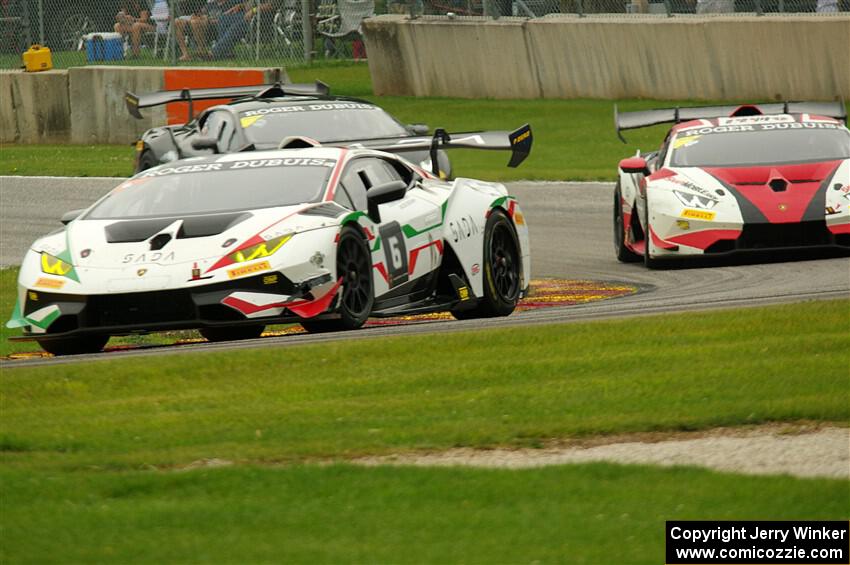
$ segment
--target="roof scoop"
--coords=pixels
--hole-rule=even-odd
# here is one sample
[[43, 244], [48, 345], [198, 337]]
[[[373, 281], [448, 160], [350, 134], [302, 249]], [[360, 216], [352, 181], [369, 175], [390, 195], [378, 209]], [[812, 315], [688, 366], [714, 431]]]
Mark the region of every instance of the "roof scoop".
[[175, 236], [182, 224], [182, 220], [177, 220], [169, 225], [159, 233], [150, 238], [149, 243], [151, 251], [157, 251], [163, 249]]
[[777, 193], [786, 191], [789, 183], [777, 170], [773, 169], [770, 174], [770, 179], [767, 184], [771, 189], [772, 191]]

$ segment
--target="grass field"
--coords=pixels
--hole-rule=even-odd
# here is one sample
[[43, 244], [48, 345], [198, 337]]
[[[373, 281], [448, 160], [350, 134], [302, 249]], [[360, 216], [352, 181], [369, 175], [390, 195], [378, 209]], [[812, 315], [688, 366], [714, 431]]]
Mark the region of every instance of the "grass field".
[[830, 301], [733, 312], [702, 312], [627, 320], [348, 342], [344, 341], [285, 349], [265, 347], [229, 352], [164, 356], [153, 363], [148, 359], [128, 359], [5, 371], [1, 383], [5, 464], [13, 468], [85, 469], [90, 466], [119, 470], [184, 464], [199, 459], [216, 457], [246, 462], [297, 461], [307, 458], [359, 455], [401, 450], [500, 445], [536, 446], [550, 438], [635, 431], [697, 429], [717, 426], [805, 419], [839, 421], [850, 420], [850, 395], [845, 354], [850, 337], [846, 323], [849, 301]]
[[[535, 144], [530, 158], [517, 169], [505, 168], [509, 155], [501, 152], [452, 151], [457, 175], [494, 180], [609, 180], [614, 178], [618, 160], [633, 154], [638, 148], [651, 149], [659, 144], [666, 130], [663, 126], [628, 133], [629, 145], [623, 145], [616, 137], [613, 126], [613, 102], [601, 100], [478, 100], [373, 96], [368, 68], [365, 63], [349, 63], [288, 70], [291, 80], [305, 83], [319, 78], [330, 84], [334, 93], [362, 97], [375, 101], [405, 123], [424, 122], [432, 127], [443, 127], [451, 131], [466, 131], [482, 129], [512, 129], [531, 122], [535, 136]], [[123, 145], [85, 146], [63, 145], [44, 145], [38, 146], [4, 145], [0, 150], [0, 174], [76, 176], [126, 176], [132, 173], [132, 147]], [[621, 101], [621, 108], [631, 110], [655, 107], [673, 103], [649, 100], [638, 101]]]
[[564, 563], [663, 563], [665, 519], [846, 519], [847, 482], [726, 475], [691, 469], [659, 469], [596, 464], [517, 471], [456, 469], [360, 468], [344, 465], [279, 468], [242, 467], [162, 473], [143, 471], [121, 473], [85, 471], [64, 474], [10, 471], [0, 472], [4, 487], [3, 544], [0, 554], [2, 562], [125, 563]]
[[[365, 562], [659, 562], [663, 553], [663, 522], [668, 519], [846, 519], [848, 481], [736, 476], [699, 470], [593, 464], [518, 471], [458, 469], [360, 468], [343, 463], [352, 456], [457, 447], [540, 446], [559, 438], [638, 431], [675, 430], [793, 420], [850, 422], [850, 395], [845, 354], [850, 338], [847, 320], [850, 300], [506, 330], [332, 343], [293, 348], [163, 356], [156, 361], [132, 359], [3, 371], [0, 386], [2, 410], [0, 493], [2, 500], [0, 559], [4, 562]], [[230, 467], [179, 470], [193, 462], [218, 459], [235, 463]], [[315, 466], [317, 460], [341, 462]]]

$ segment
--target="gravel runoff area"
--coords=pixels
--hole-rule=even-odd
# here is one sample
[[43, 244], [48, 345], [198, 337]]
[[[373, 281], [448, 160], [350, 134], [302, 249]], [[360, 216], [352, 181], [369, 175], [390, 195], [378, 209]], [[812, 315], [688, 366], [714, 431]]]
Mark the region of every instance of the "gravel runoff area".
[[600, 461], [624, 464], [645, 464], [665, 466], [696, 466], [721, 471], [752, 475], [772, 475], [785, 474], [797, 477], [817, 477], [850, 479], [850, 428], [816, 423], [772, 424], [740, 428], [721, 428], [699, 432], [650, 433], [586, 439], [535, 449], [494, 449], [488, 450], [461, 448], [440, 452], [359, 458], [353, 463], [365, 465], [460, 466], [516, 469]]

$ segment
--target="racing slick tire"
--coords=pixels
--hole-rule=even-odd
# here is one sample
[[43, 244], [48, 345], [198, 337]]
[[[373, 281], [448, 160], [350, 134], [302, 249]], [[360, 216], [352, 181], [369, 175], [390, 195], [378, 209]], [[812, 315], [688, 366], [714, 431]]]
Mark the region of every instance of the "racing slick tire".
[[236, 340], [252, 339], [259, 338], [265, 329], [265, 325], [247, 325], [245, 326], [213, 327], [199, 328], [199, 334], [210, 342], [218, 342]]
[[300, 323], [305, 330], [312, 333], [358, 329], [365, 323], [372, 311], [374, 303], [374, 289], [372, 275], [371, 253], [360, 229], [349, 225], [344, 227], [341, 232], [337, 250], [337, 272], [342, 281], [337, 312], [341, 316], [337, 319], [327, 320], [302, 320]]
[[513, 224], [504, 212], [497, 209], [489, 217], [485, 226], [484, 237], [484, 269], [483, 296], [475, 308], [464, 310], [452, 310], [452, 315], [458, 320], [474, 318], [507, 316], [513, 312], [519, 300], [521, 289], [520, 279], [521, 261], [519, 253], [519, 243]]
[[159, 163], [152, 151], [149, 149], [144, 150], [139, 159], [137, 173], [141, 172], [159, 165]]
[[614, 195], [613, 221], [614, 223], [614, 246], [617, 259], [621, 262], [628, 263], [641, 261], [641, 257], [629, 249], [625, 244], [626, 230], [623, 225], [622, 208], [622, 201], [620, 184], [618, 180], [615, 188]]
[[91, 353], [97, 353], [101, 351], [109, 340], [110, 335], [87, 335], [39, 341], [39, 346], [45, 351], [55, 356], [60, 356]]

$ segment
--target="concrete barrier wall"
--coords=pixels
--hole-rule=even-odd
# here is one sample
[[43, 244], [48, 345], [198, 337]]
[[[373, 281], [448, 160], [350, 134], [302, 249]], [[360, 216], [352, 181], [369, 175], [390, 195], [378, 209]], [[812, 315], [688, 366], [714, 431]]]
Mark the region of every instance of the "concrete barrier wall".
[[0, 70], [0, 143], [59, 143], [68, 141], [71, 127], [68, 93], [68, 72], [64, 70], [43, 71], [39, 74], [8, 70]]
[[238, 79], [248, 71], [256, 71], [261, 78], [260, 82], [272, 82], [278, 78], [286, 79], [287, 75], [282, 69], [270, 68], [247, 69], [176, 68], [156, 67], [90, 66], [69, 69], [29, 73], [18, 70], [0, 70], [0, 143], [133, 143], [145, 129], [167, 124], [166, 106], [142, 110], [144, 119], [137, 120], [130, 116], [125, 106], [124, 95], [126, 91], [142, 93], [166, 89], [168, 85], [183, 74], [191, 81], [204, 79], [203, 74], [210, 73], [219, 76], [221, 81], [227, 81], [230, 73]]
[[680, 100], [699, 99], [819, 99], [850, 98], [850, 16], [682, 16], [671, 18], [646, 16], [578, 18], [567, 14], [532, 20], [491, 21], [407, 19], [403, 16], [383, 16], [363, 22], [375, 94], [509, 98], [651, 98]]

